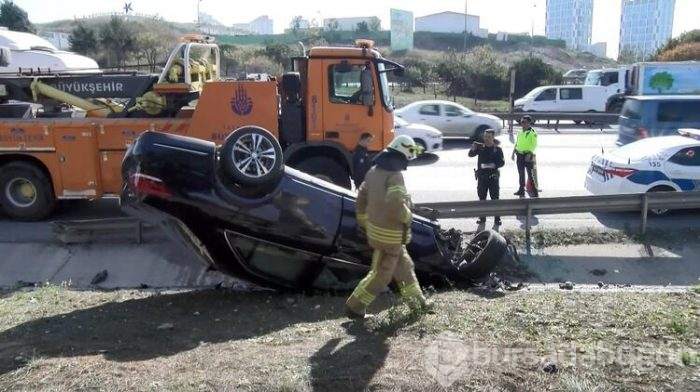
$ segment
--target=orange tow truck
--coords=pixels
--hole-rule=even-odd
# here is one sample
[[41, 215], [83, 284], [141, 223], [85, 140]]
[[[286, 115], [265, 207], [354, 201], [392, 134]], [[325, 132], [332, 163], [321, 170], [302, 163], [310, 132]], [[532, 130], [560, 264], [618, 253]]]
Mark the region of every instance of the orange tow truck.
[[10, 75], [0, 75], [0, 206], [9, 217], [18, 220], [42, 220], [51, 215], [59, 199], [95, 199], [118, 195], [123, 186], [120, 172], [121, 162], [130, 143], [143, 131], [152, 130], [190, 136], [222, 144], [230, 133], [240, 128], [261, 129], [274, 135], [281, 145], [285, 164], [349, 189], [351, 182], [351, 152], [363, 132], [374, 133], [375, 139], [370, 151], [380, 151], [393, 137], [393, 106], [386, 73], [403, 74], [403, 66], [382, 57], [369, 40], [358, 40], [350, 47], [315, 47], [292, 59], [292, 69], [280, 77], [262, 76], [251, 78], [226, 79], [220, 76], [220, 50], [209, 36], [191, 35], [183, 37], [171, 54], [160, 74], [86, 72], [66, 74], [41, 73]]

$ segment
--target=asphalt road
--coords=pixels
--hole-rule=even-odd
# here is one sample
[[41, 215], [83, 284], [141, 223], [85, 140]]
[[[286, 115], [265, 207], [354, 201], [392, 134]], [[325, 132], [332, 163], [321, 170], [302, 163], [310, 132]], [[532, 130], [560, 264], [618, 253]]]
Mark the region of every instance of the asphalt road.
[[[584, 187], [585, 174], [592, 155], [615, 148], [616, 129], [562, 128], [559, 134], [551, 129], [537, 127], [540, 133], [537, 154], [541, 197], [557, 197], [589, 194]], [[413, 163], [405, 173], [406, 183], [415, 203], [477, 200], [475, 179], [473, 173], [477, 158], [468, 158], [467, 153], [471, 143], [467, 140], [454, 139], [446, 141], [444, 150], [434, 154], [428, 154]], [[639, 225], [638, 213], [609, 213], [596, 215], [586, 214], [548, 215], [537, 217], [534, 221], [535, 227], [548, 228], [610, 228], [619, 229], [628, 226], [633, 228]], [[50, 220], [87, 219], [122, 216], [117, 199], [104, 199], [96, 201], [71, 201], [61, 203], [60, 209]], [[0, 216], [0, 242], [52, 242], [51, 221], [32, 223], [12, 222]], [[498, 138], [506, 156], [506, 165], [501, 171], [501, 198], [516, 198], [513, 194], [517, 189], [518, 178], [515, 163], [509, 159], [513, 144], [506, 133]], [[650, 220], [649, 227], [667, 227], [690, 226], [700, 218], [700, 212], [678, 212], [671, 216]], [[443, 220], [443, 226], [469, 231], [479, 229], [473, 219]], [[523, 217], [503, 217], [504, 223], [503, 228], [523, 227]], [[493, 225], [490, 219], [486, 225]]]

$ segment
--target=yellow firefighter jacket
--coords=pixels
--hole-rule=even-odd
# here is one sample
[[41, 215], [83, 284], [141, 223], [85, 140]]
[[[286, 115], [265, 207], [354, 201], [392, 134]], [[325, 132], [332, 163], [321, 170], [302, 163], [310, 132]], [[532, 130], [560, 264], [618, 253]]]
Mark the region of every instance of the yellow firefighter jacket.
[[358, 191], [356, 203], [356, 213], [358, 224], [366, 230], [370, 246], [376, 249], [407, 244], [411, 242], [411, 226], [412, 218], [410, 197], [406, 190], [402, 173], [398, 171], [388, 171], [376, 165], [370, 169]]

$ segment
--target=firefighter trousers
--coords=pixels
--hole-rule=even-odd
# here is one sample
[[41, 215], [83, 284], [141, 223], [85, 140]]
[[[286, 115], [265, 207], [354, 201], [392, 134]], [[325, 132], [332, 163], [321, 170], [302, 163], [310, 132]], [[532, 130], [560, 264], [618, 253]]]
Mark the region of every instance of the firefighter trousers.
[[426, 301], [414, 271], [414, 264], [404, 245], [388, 247], [384, 249], [375, 249], [373, 253], [371, 270], [365, 278], [361, 281], [348, 299], [346, 305], [356, 314], [364, 315], [368, 306], [374, 301], [376, 297], [392, 280], [396, 282], [403, 300], [412, 307], [424, 305]]

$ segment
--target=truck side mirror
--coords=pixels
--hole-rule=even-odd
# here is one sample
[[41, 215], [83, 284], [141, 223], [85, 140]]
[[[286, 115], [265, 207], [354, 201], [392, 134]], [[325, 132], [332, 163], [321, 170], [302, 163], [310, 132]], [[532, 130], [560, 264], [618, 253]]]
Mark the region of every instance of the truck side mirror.
[[0, 66], [5, 67], [9, 66], [12, 61], [12, 56], [11, 49], [8, 47], [0, 47]]
[[361, 83], [362, 103], [363, 105], [372, 107], [375, 103], [375, 92], [373, 84], [372, 74], [371, 70], [366, 66], [361, 72]]

